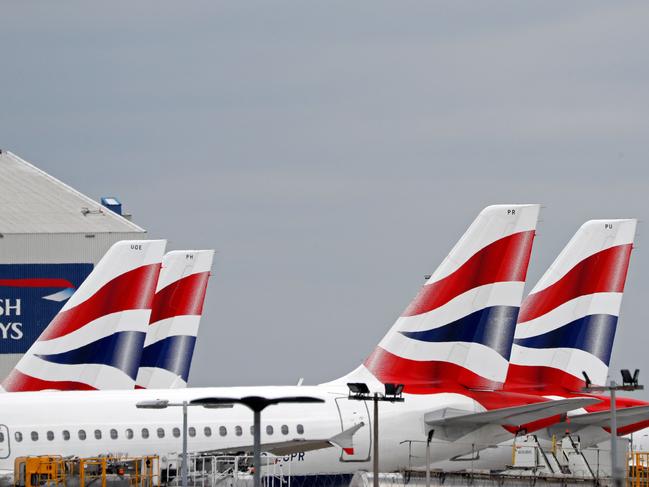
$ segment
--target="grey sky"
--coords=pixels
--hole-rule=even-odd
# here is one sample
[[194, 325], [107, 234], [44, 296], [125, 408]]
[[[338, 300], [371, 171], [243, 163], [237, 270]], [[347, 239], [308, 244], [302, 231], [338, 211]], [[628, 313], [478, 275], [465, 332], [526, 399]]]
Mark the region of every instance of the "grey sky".
[[[43, 2], [1, 2], [0, 55], [0, 144], [91, 196], [118, 195], [152, 236], [169, 238], [171, 248], [204, 247], [218, 250], [191, 378], [194, 385], [295, 383], [302, 375], [308, 384], [339, 377], [364, 359], [483, 206], [495, 202], [542, 202], [545, 206], [529, 273], [529, 289], [585, 219], [627, 216], [648, 219], [649, 103], [649, 5], [645, 2], [412, 2], [238, 2]], [[649, 382], [647, 279], [649, 246], [640, 225], [611, 367], [640, 367]]]

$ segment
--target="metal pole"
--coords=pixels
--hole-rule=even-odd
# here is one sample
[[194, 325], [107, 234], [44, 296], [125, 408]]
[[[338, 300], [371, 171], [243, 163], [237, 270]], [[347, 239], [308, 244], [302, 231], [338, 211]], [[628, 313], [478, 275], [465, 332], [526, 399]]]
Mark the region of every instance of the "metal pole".
[[430, 455], [430, 444], [435, 430], [431, 430], [428, 434], [428, 436], [426, 446], [426, 487], [430, 487], [430, 471], [431, 465], [430, 467], [431, 462]]
[[182, 448], [182, 467], [181, 465], [182, 485], [184, 487], [188, 487], [188, 469], [187, 446], [188, 424], [188, 402], [184, 400], [182, 404], [183, 410], [183, 425]]
[[378, 397], [378, 393], [374, 393], [373, 400], [374, 404], [373, 405], [374, 424], [373, 445], [374, 452], [373, 461], [373, 487], [379, 487], [379, 430]]
[[254, 487], [261, 487], [261, 455], [260, 432], [261, 427], [260, 423], [261, 411], [254, 410], [254, 447], [253, 454], [254, 476]]
[[430, 487], [430, 441], [427, 441], [426, 446], [426, 487]]
[[611, 418], [611, 465], [613, 481], [616, 487], [622, 487], [622, 478], [620, 470], [618, 467], [617, 456], [617, 428], [616, 405], [616, 390], [615, 392], [616, 383], [611, 380], [610, 396]]

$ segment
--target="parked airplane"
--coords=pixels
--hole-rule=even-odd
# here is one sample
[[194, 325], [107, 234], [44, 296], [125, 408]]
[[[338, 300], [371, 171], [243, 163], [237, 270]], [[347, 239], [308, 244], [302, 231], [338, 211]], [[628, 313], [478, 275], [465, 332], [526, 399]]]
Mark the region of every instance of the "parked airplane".
[[[507, 364], [539, 210], [539, 205], [498, 205], [485, 208], [363, 366], [339, 380], [317, 386], [214, 388], [190, 388], [179, 390], [32, 392], [5, 395], [0, 405], [0, 469], [11, 470], [15, 456], [52, 453], [87, 456], [116, 451], [133, 455], [179, 451], [181, 414], [171, 408], [154, 411], [135, 408], [137, 402], [159, 399], [176, 403], [204, 398], [311, 396], [323, 400], [322, 404], [284, 404], [268, 408], [263, 414], [262, 443], [265, 451], [286, 456], [283, 461], [291, 463], [291, 475], [331, 474], [346, 483], [354, 471], [371, 467], [371, 417], [366, 402], [349, 399], [346, 382], [365, 382], [372, 391], [382, 391], [384, 382], [405, 383], [405, 403], [381, 403], [380, 470], [390, 472], [423, 458], [428, 432], [433, 431], [433, 459], [443, 459], [500, 442], [520, 430], [530, 431], [558, 420], [569, 411], [599, 402], [593, 398], [572, 398], [556, 400], [513, 392], [468, 389], [502, 384], [506, 376]], [[211, 410], [195, 407], [190, 411], [189, 448], [193, 451], [248, 451], [252, 444], [252, 413], [236, 404], [230, 409]]]
[[168, 252], [164, 257], [155, 295], [150, 322], [147, 332], [136, 382], [136, 388], [148, 388], [161, 389], [186, 387], [204, 303], [206, 291], [214, 254], [214, 250], [184, 251]]
[[[586, 385], [582, 371], [585, 371], [594, 384], [605, 384], [636, 228], [636, 219], [620, 220], [591, 220], [582, 225], [523, 302], [516, 327], [515, 338], [505, 388], [507, 390], [541, 395], [548, 398], [561, 398], [583, 396], [582, 390]], [[610, 423], [610, 405], [608, 397], [597, 395], [601, 402], [579, 411], [569, 412], [569, 420], [557, 422], [535, 433], [546, 447], [553, 435], [560, 439], [568, 432], [579, 435], [581, 447], [587, 447], [611, 438], [606, 429]], [[644, 427], [649, 416], [649, 403], [629, 398], [617, 398], [617, 407], [624, 410], [618, 413], [619, 434], [623, 435]], [[502, 468], [511, 462], [511, 440], [498, 448], [485, 451], [470, 459], [473, 468], [495, 469]], [[459, 457], [455, 463], [443, 462], [434, 466], [446, 469], [464, 468], [466, 458]]]
[[151, 312], [155, 289], [166, 244], [165, 240], [136, 240], [116, 242], [108, 251], [18, 363], [1, 385], [4, 390], [10, 392], [52, 389], [65, 390], [120, 389], [133, 389]]

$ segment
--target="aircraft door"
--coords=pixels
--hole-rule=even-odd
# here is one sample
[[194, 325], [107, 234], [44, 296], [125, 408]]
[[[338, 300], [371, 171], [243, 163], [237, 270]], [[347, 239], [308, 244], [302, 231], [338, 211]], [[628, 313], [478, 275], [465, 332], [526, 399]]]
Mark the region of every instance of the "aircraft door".
[[4, 459], [10, 457], [10, 437], [8, 428], [5, 424], [0, 424], [0, 459]]
[[371, 441], [371, 426], [369, 409], [366, 401], [355, 400], [351, 400], [346, 397], [341, 397], [336, 399], [336, 403], [340, 418], [341, 424], [341, 431], [344, 431], [363, 422], [363, 426], [353, 435], [353, 445], [354, 449], [353, 454], [347, 453], [341, 450], [340, 462], [364, 462], [369, 461], [370, 457]]

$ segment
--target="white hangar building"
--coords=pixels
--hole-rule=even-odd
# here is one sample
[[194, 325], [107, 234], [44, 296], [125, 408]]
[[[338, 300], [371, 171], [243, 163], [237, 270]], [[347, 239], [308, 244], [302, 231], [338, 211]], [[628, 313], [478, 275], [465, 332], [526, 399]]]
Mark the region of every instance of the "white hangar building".
[[4, 378], [39, 335], [112, 244], [119, 240], [147, 238], [146, 231], [122, 215], [121, 205], [116, 198], [106, 197], [99, 203], [8, 151], [2, 150], [0, 154], [0, 382]]

